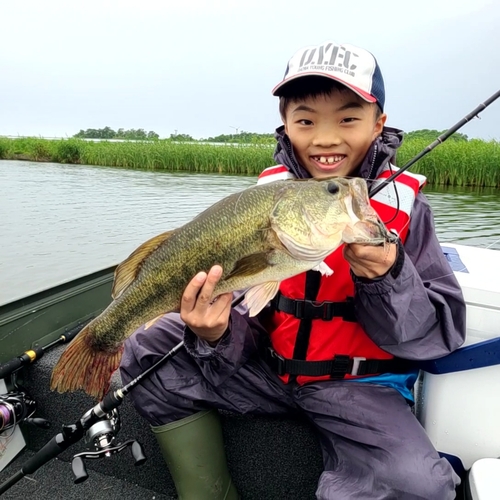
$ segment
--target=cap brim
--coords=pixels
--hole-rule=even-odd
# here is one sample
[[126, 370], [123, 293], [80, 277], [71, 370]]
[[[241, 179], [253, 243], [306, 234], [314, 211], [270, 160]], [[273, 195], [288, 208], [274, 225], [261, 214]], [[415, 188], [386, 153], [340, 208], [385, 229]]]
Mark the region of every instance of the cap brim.
[[334, 80], [342, 84], [354, 92], [367, 102], [372, 103], [376, 103], [377, 99], [370, 94], [362, 90], [357, 87], [347, 83], [343, 80], [337, 77], [327, 74], [320, 72], [304, 72], [289, 78], [281, 82], [276, 86], [272, 89], [272, 95], [276, 96], [280, 96], [279, 90], [284, 88], [288, 83], [297, 79], [308, 76], [320, 76]]

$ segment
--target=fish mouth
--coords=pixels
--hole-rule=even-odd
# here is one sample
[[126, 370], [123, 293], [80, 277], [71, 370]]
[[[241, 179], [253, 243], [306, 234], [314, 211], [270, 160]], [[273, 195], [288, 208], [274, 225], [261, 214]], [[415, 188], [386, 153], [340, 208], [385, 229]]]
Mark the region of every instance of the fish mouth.
[[395, 242], [397, 238], [393, 233], [389, 232], [385, 225], [376, 214], [373, 210], [373, 215], [365, 217], [359, 218], [354, 210], [353, 197], [350, 195], [345, 198], [344, 202], [346, 210], [351, 220], [351, 224], [347, 225], [342, 234], [342, 238], [345, 243], [356, 243], [377, 246], [382, 244]]
[[388, 231], [382, 221], [378, 220], [360, 220], [352, 225], [347, 226], [342, 233], [342, 240], [348, 244], [354, 243], [375, 246], [380, 246], [386, 243], [395, 243], [398, 238], [396, 235]]

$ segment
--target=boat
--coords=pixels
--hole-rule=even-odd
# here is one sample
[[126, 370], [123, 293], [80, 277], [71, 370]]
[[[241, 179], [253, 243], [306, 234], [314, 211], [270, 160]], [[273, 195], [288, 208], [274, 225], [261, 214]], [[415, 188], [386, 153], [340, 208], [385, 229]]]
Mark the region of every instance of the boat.
[[[463, 480], [456, 497], [466, 500], [490, 500], [500, 498], [500, 363], [500, 251], [443, 242], [442, 249], [462, 287], [467, 305], [467, 338], [463, 347], [446, 357], [422, 363], [415, 389], [415, 413], [437, 450], [450, 461]], [[115, 265], [0, 306], [0, 369], [13, 362], [25, 365], [6, 377], [0, 387], [0, 410], [14, 408], [16, 397], [23, 400], [27, 410], [9, 428], [5, 424], [0, 443], [0, 486], [11, 477], [66, 425], [74, 424], [96, 405], [96, 401], [82, 392], [61, 394], [50, 391], [49, 384], [52, 369], [65, 347], [65, 340], [71, 337], [110, 303]], [[176, 498], [175, 490], [155, 440], [145, 421], [138, 416], [129, 400], [125, 398], [122, 404], [84, 440], [75, 443], [57, 457], [17, 482], [1, 495], [5, 500], [34, 497], [41, 499], [143, 499], [170, 500]], [[318, 478], [322, 471], [321, 452], [313, 431], [305, 421], [295, 418], [240, 416], [221, 411], [228, 462], [233, 479], [243, 498], [250, 500], [313, 500]], [[100, 431], [110, 438], [97, 452], [93, 445], [93, 439]], [[121, 388], [121, 382], [117, 371], [112, 378], [112, 391]], [[38, 353], [36, 360], [22, 354], [30, 349]]]

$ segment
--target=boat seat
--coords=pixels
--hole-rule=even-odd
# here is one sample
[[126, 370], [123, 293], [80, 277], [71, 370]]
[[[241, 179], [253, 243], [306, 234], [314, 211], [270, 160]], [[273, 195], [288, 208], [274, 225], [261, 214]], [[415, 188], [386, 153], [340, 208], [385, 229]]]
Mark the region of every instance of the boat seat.
[[472, 466], [468, 474], [466, 486], [465, 500], [498, 500], [500, 497], [500, 459], [490, 458], [485, 458], [476, 461]]

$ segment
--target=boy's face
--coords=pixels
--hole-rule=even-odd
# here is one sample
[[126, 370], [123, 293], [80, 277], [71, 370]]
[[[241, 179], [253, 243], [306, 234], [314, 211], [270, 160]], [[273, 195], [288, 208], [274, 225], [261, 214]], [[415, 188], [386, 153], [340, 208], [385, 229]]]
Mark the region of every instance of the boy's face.
[[328, 95], [322, 95], [306, 98], [291, 102], [286, 109], [286, 115], [283, 119], [286, 133], [290, 139], [297, 157], [303, 167], [315, 178], [324, 178], [334, 176], [351, 176], [361, 163], [374, 139], [381, 134], [386, 120], [386, 114], [376, 117], [376, 104], [369, 104], [347, 88], [341, 91], [334, 90]]

